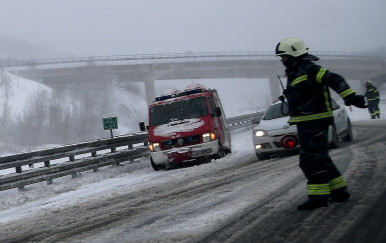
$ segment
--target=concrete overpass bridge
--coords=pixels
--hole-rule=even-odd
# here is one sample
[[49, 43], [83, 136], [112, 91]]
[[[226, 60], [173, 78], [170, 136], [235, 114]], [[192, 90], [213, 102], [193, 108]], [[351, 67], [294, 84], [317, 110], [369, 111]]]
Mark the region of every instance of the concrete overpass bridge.
[[[144, 82], [148, 104], [155, 98], [155, 81], [160, 80], [191, 79], [216, 79], [227, 78], [268, 79], [271, 87], [271, 96], [273, 100], [280, 95], [281, 91], [277, 77], [278, 73], [284, 77], [284, 70], [279, 58], [274, 56], [274, 52], [224, 52], [222, 53], [186, 53], [118, 56], [73, 58], [35, 60], [23, 60], [2, 62], [1, 66], [18, 76], [41, 82], [49, 86], [74, 85], [81, 83], [93, 82], [97, 79], [108, 82], [113, 78], [122, 84], [133, 82]], [[381, 87], [386, 77], [386, 57], [365, 55], [366, 54], [327, 52], [311, 52], [322, 58], [317, 63], [332, 71], [340, 74], [349, 80], [365, 80], [370, 79]]]

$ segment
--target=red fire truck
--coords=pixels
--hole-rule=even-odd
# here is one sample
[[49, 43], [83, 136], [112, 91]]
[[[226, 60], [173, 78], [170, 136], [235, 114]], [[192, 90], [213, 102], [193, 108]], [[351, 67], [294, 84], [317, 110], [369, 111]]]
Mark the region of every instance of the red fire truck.
[[[154, 170], [163, 169], [186, 162], [195, 161], [207, 162], [211, 160], [220, 158], [231, 152], [231, 138], [230, 133], [218, 93], [215, 89], [208, 89], [202, 86], [199, 86], [194, 88], [158, 97], [156, 97], [154, 102], [149, 106], [149, 121], [148, 132], [151, 164]], [[146, 130], [145, 124], [141, 121], [140, 126], [141, 131]]]

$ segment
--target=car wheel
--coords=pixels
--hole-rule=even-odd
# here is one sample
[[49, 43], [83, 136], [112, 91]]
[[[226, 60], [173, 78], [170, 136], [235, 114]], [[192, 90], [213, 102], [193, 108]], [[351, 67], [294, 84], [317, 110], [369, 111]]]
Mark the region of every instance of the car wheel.
[[349, 119], [347, 123], [347, 128], [345, 136], [344, 135], [343, 140], [349, 142], [353, 140], [353, 136], [351, 123]]
[[330, 148], [337, 148], [339, 145], [339, 135], [337, 134], [336, 127], [334, 126], [332, 126], [332, 140], [330, 144]]
[[259, 160], [265, 160], [270, 158], [270, 156], [265, 154], [265, 155], [257, 153], [256, 152], [256, 156], [257, 156]]

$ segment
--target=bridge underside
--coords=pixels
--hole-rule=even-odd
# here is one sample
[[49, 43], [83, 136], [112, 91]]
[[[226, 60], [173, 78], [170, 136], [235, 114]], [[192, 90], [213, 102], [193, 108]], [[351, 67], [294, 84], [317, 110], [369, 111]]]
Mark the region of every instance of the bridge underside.
[[[236, 78], [259, 79], [267, 79], [270, 81], [271, 95], [272, 100], [276, 99], [281, 93], [281, 89], [276, 75], [284, 76], [284, 68], [278, 58], [265, 60], [254, 59], [246, 60], [223, 60], [191, 61], [168, 63], [134, 64], [114, 65], [91, 65], [74, 67], [43, 69], [35, 68], [13, 71], [14, 74], [22, 77], [41, 82], [52, 87], [61, 87], [65, 86], [69, 88], [81, 83], [92, 83], [97, 81], [106, 82], [117, 81], [121, 83], [134, 82], [144, 82], [147, 94], [147, 101], [150, 102], [154, 97], [155, 89], [154, 84], [154, 80], [206, 79], [225, 79]], [[365, 80], [370, 79], [379, 85], [383, 84], [384, 80], [376, 79], [386, 72], [385, 63], [377, 59], [354, 59], [335, 59], [319, 61], [318, 64], [351, 80]]]

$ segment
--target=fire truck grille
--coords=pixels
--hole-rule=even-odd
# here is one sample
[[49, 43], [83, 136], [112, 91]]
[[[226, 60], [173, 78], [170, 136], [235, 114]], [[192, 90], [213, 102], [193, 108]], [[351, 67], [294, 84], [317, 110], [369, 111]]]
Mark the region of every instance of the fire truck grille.
[[200, 141], [200, 137], [199, 135], [196, 135], [192, 136], [169, 140], [163, 141], [162, 144], [163, 149], [169, 149], [177, 147], [181, 147], [193, 144], [199, 143]]

